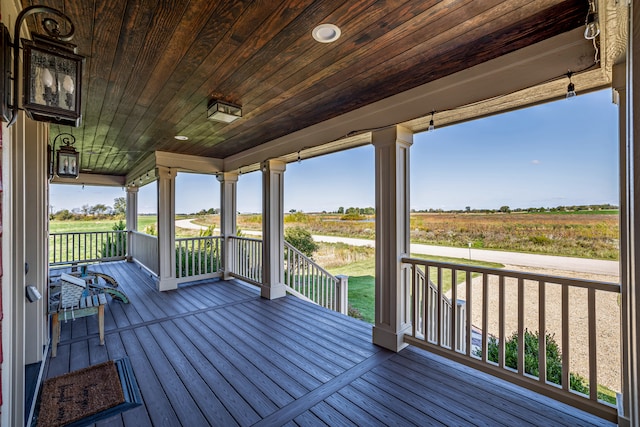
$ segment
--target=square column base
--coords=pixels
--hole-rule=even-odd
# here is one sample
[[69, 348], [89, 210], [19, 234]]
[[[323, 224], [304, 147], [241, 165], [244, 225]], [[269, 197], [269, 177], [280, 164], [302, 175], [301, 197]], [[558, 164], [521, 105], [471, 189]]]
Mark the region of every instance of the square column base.
[[261, 288], [261, 297], [271, 300], [279, 298], [286, 296], [286, 287], [282, 284], [271, 286], [265, 286]]
[[372, 336], [372, 340], [374, 344], [395, 352], [398, 352], [409, 345], [403, 341], [403, 336], [411, 330], [410, 325], [401, 331], [396, 332], [377, 326], [373, 326]]
[[158, 282], [158, 290], [161, 291], [175, 290], [178, 288], [178, 284], [176, 279], [174, 278], [169, 278], [165, 279], [160, 279]]

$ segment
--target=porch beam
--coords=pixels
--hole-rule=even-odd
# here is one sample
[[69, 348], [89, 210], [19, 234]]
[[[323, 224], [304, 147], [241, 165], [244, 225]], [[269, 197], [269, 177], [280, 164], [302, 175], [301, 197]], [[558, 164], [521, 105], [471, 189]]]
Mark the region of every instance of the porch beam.
[[407, 346], [403, 341], [403, 335], [410, 331], [411, 326], [409, 318], [409, 299], [406, 291], [409, 281], [409, 271], [402, 266], [401, 259], [410, 255], [409, 219], [410, 210], [409, 197], [409, 161], [410, 147], [413, 142], [413, 132], [397, 125], [372, 133], [372, 142], [375, 148], [376, 243], [375, 308], [375, 324], [373, 330], [373, 343], [393, 351], [398, 351]]
[[263, 260], [263, 284], [261, 292], [262, 297], [270, 299], [280, 298], [286, 295], [286, 289], [284, 283], [284, 206], [283, 202], [284, 184], [284, 174], [287, 165], [282, 159], [271, 159], [262, 162], [261, 167], [263, 179], [262, 206]]
[[125, 185], [126, 176], [116, 175], [108, 175], [83, 173], [81, 171], [77, 179], [73, 178], [61, 178], [56, 175], [52, 178], [51, 182], [55, 184], [83, 185], [98, 186], [110, 186], [121, 187]]
[[220, 184], [220, 205], [221, 219], [220, 224], [221, 230], [221, 234], [223, 238], [222, 267], [224, 271], [224, 280], [229, 280], [232, 278], [231, 273], [231, 267], [233, 264], [233, 254], [231, 250], [231, 242], [230, 237], [235, 236], [237, 231], [236, 218], [237, 211], [236, 207], [237, 199], [237, 191], [238, 173], [220, 173], [216, 176]]
[[133, 259], [133, 251], [132, 253], [133, 245], [132, 231], [138, 231], [138, 196], [139, 188], [136, 186], [128, 186], [126, 189], [126, 217], [127, 243], [127, 261], [131, 262]]
[[163, 167], [156, 168], [157, 186], [158, 242], [159, 271], [158, 284], [159, 291], [163, 291], [177, 289], [175, 249], [175, 179], [178, 172], [174, 169]]

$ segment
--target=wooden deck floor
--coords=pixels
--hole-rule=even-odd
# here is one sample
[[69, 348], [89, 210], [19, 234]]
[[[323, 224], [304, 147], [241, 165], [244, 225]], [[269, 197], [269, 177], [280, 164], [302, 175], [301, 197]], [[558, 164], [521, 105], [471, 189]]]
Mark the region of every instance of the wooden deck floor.
[[290, 297], [272, 301], [260, 299], [258, 291], [235, 282], [213, 281], [182, 287], [176, 291], [157, 293], [150, 278], [132, 263], [118, 262], [91, 267], [114, 276], [131, 299], [131, 305], [110, 301], [105, 312], [105, 346], [99, 346], [97, 317], [84, 318], [62, 324], [62, 334], [57, 357], [47, 361], [45, 379], [125, 355], [129, 356], [145, 405], [100, 422], [97, 426], [228, 426], [333, 425], [337, 426], [404, 425], [518, 425], [612, 425], [597, 418], [542, 396], [418, 349], [408, 348], [396, 354], [371, 345], [371, 325]]

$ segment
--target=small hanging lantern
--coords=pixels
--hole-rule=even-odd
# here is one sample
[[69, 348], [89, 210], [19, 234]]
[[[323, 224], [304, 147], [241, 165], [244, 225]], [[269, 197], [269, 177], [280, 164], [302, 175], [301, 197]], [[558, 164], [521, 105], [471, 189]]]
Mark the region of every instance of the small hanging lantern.
[[55, 150], [56, 141], [60, 138], [64, 145], [60, 146], [56, 154], [56, 175], [61, 178], [78, 178], [80, 165], [79, 160], [79, 154], [73, 146], [75, 143], [75, 137], [70, 134], [64, 133], [59, 135], [54, 139], [53, 146]]

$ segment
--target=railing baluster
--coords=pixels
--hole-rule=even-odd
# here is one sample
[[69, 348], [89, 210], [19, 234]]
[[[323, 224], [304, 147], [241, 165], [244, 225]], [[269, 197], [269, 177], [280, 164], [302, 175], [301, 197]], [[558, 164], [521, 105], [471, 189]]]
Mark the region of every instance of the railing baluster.
[[451, 294], [452, 296], [451, 301], [449, 333], [449, 344], [451, 350], [456, 351], [457, 349], [456, 334], [457, 336], [457, 325], [456, 325], [458, 316], [457, 297], [457, 269], [451, 269]]
[[419, 311], [418, 307], [420, 303], [418, 293], [417, 266], [414, 264], [412, 264], [411, 269], [411, 274], [413, 278], [411, 285], [411, 292], [413, 296], [412, 301], [412, 336], [417, 337], [418, 326], [419, 320]]
[[562, 285], [562, 343], [562, 386], [563, 390], [568, 391], [570, 388], [569, 357], [569, 289], [567, 285]]
[[539, 303], [539, 320], [538, 329], [539, 333], [538, 338], [538, 359], [539, 381], [544, 384], [546, 384], [546, 373], [547, 369], [546, 365], [546, 282], [542, 281], [538, 281]]
[[517, 368], [519, 374], [523, 375], [525, 371], [524, 363], [525, 347], [525, 339], [524, 332], [525, 328], [524, 323], [524, 282], [522, 278], [518, 278], [518, 308], [517, 306], [518, 314], [518, 359]]
[[498, 354], [498, 364], [500, 368], [505, 368], [505, 341], [506, 337], [505, 330], [505, 284], [504, 282], [505, 278], [502, 274], [499, 277], [499, 294], [498, 298], [499, 314], [499, 331]]
[[466, 320], [466, 324], [464, 329], [466, 334], [465, 339], [461, 340], [467, 347], [462, 349], [469, 357], [471, 355], [472, 347], [472, 308], [473, 302], [472, 295], [473, 297], [472, 288], [472, 280], [471, 271], [467, 270], [466, 273], [466, 303], [465, 308]]
[[425, 275], [418, 265], [412, 264], [415, 274], [414, 280], [418, 281], [418, 286], [422, 289], [422, 293], [420, 303], [421, 303], [420, 310], [422, 311], [422, 315], [421, 332], [423, 336], [423, 339], [427, 340], [431, 339], [429, 328], [430, 319], [429, 316], [429, 294], [431, 290], [427, 283], [424, 279]]
[[488, 316], [490, 308], [489, 299], [489, 295], [488, 274], [482, 273], [483, 298], [482, 319], [482, 361], [487, 363], [488, 335]]
[[442, 268], [437, 266], [437, 324], [437, 345], [442, 346], [443, 326], [443, 325], [447, 323], [443, 321], [443, 316], [442, 307], [443, 303], [442, 290]]
[[587, 310], [588, 316], [589, 367], [589, 395], [591, 400], [597, 401], [598, 397], [597, 392], [597, 341], [596, 318], [596, 290], [591, 288], [592, 289], [588, 289], [588, 306]]

